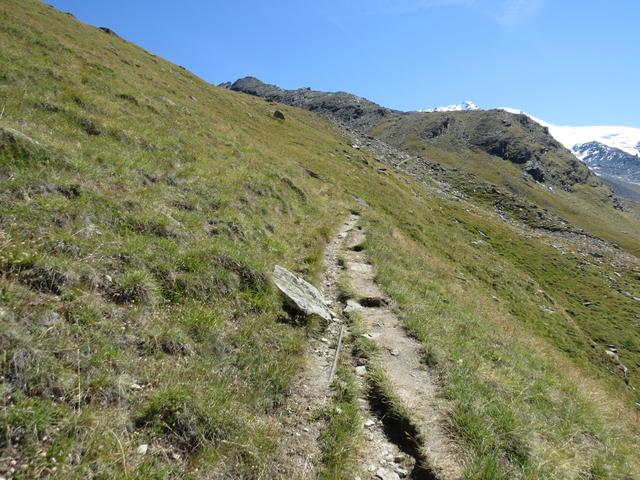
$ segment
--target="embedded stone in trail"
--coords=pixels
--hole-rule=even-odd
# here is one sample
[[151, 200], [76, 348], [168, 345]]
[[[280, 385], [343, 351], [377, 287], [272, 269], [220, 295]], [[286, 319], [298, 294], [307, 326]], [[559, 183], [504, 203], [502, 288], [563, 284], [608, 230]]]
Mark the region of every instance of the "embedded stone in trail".
[[285, 298], [287, 305], [297, 312], [306, 316], [317, 315], [329, 323], [332, 318], [331, 312], [327, 307], [324, 299], [321, 293], [312, 285], [281, 266], [276, 265], [271, 276], [276, 286]]

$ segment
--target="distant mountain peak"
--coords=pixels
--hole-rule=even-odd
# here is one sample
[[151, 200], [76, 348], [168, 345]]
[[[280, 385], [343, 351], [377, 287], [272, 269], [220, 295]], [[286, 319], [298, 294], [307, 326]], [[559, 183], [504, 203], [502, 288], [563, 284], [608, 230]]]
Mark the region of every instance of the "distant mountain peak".
[[480, 109], [474, 102], [470, 101], [465, 101], [459, 104], [453, 104], [451, 105], [438, 107], [430, 109], [425, 109], [419, 111], [423, 112], [442, 112], [465, 111], [471, 111]]
[[632, 155], [640, 155], [640, 128], [620, 126], [565, 126], [552, 124], [535, 117], [524, 111], [511, 108], [499, 108], [502, 110], [515, 114], [524, 114], [543, 126], [548, 127], [551, 134], [561, 143], [567, 148], [573, 151], [578, 146], [595, 141], [607, 146], [617, 149]]
[[640, 128], [617, 126], [564, 126], [554, 125], [536, 118], [524, 111], [511, 108], [500, 108], [510, 113], [526, 115], [534, 121], [549, 129], [550, 134], [599, 175], [610, 177], [633, 183], [640, 183]]

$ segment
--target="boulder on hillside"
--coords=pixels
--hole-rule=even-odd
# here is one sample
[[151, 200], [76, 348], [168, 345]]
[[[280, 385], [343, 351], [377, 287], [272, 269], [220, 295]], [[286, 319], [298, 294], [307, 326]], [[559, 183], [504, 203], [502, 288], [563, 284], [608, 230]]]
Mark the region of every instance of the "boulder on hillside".
[[305, 316], [316, 315], [328, 322], [331, 321], [332, 316], [331, 312], [327, 307], [321, 294], [318, 289], [300, 277], [280, 266], [276, 265], [272, 273], [274, 283], [285, 299], [287, 306], [297, 313], [301, 314]]

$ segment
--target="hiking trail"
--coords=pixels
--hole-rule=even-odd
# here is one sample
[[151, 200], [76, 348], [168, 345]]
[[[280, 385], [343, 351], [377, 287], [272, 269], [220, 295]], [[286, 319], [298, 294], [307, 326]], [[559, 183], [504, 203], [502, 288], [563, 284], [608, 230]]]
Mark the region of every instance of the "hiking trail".
[[[375, 273], [362, 251], [365, 235], [358, 223], [360, 215], [354, 212], [342, 225], [327, 245], [324, 256], [324, 267], [320, 290], [332, 314], [332, 320], [320, 334], [309, 339], [305, 367], [294, 383], [284, 424], [286, 432], [281, 448], [282, 465], [277, 468], [283, 478], [316, 479], [321, 460], [320, 437], [324, 424], [315, 414], [330, 404], [333, 393], [329, 379], [340, 331], [344, 327], [345, 344], [351, 335], [347, 318], [355, 310], [366, 327], [365, 337], [373, 341], [380, 353], [384, 372], [393, 387], [394, 393], [411, 415], [413, 432], [395, 424], [388, 413], [371, 396], [365, 365], [348, 353], [342, 353], [356, 370], [361, 393], [357, 400], [363, 420], [363, 444], [360, 452], [363, 477], [357, 477], [362, 479], [393, 480], [401, 478], [451, 480], [459, 478], [462, 470], [455, 445], [444, 428], [443, 418], [435, 407], [436, 401], [437, 383], [421, 360], [421, 347], [418, 341], [408, 336], [400, 321], [390, 306], [390, 301], [375, 282]], [[357, 298], [341, 304], [339, 284], [344, 274]], [[345, 310], [345, 316], [336, 314]]]
[[407, 450], [406, 440], [414, 444], [408, 448], [423, 465], [417, 465], [410, 478], [450, 480], [460, 478], [462, 471], [462, 462], [452, 434], [447, 431], [444, 416], [437, 407], [436, 395], [439, 387], [434, 375], [423, 362], [423, 348], [420, 342], [408, 335], [402, 321], [393, 311], [392, 303], [375, 281], [375, 272], [372, 265], [367, 262], [363, 247], [366, 237], [361, 228], [351, 231], [346, 243], [346, 274], [356, 299], [349, 302], [366, 327], [365, 336], [375, 344], [380, 354], [380, 364], [393, 388], [393, 393], [409, 413], [417, 438], [403, 439], [409, 432], [397, 432], [391, 421], [387, 423], [386, 433]]

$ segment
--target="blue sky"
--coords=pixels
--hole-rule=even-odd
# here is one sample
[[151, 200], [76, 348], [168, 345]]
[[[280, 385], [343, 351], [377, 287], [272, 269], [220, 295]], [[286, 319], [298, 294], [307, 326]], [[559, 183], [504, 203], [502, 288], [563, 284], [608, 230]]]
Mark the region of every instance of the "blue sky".
[[122, 36], [190, 70], [214, 84], [250, 75], [286, 88], [309, 87], [322, 90], [352, 92], [393, 108], [412, 110], [471, 100], [484, 108], [504, 106], [519, 108], [552, 123], [577, 125], [598, 124], [640, 126], [640, 40], [638, 36], [639, 2], [635, 0], [334, 0], [319, 1], [291, 0], [183, 0], [179, 2], [171, 0], [48, 0], [57, 7], [90, 24], [110, 27]]

